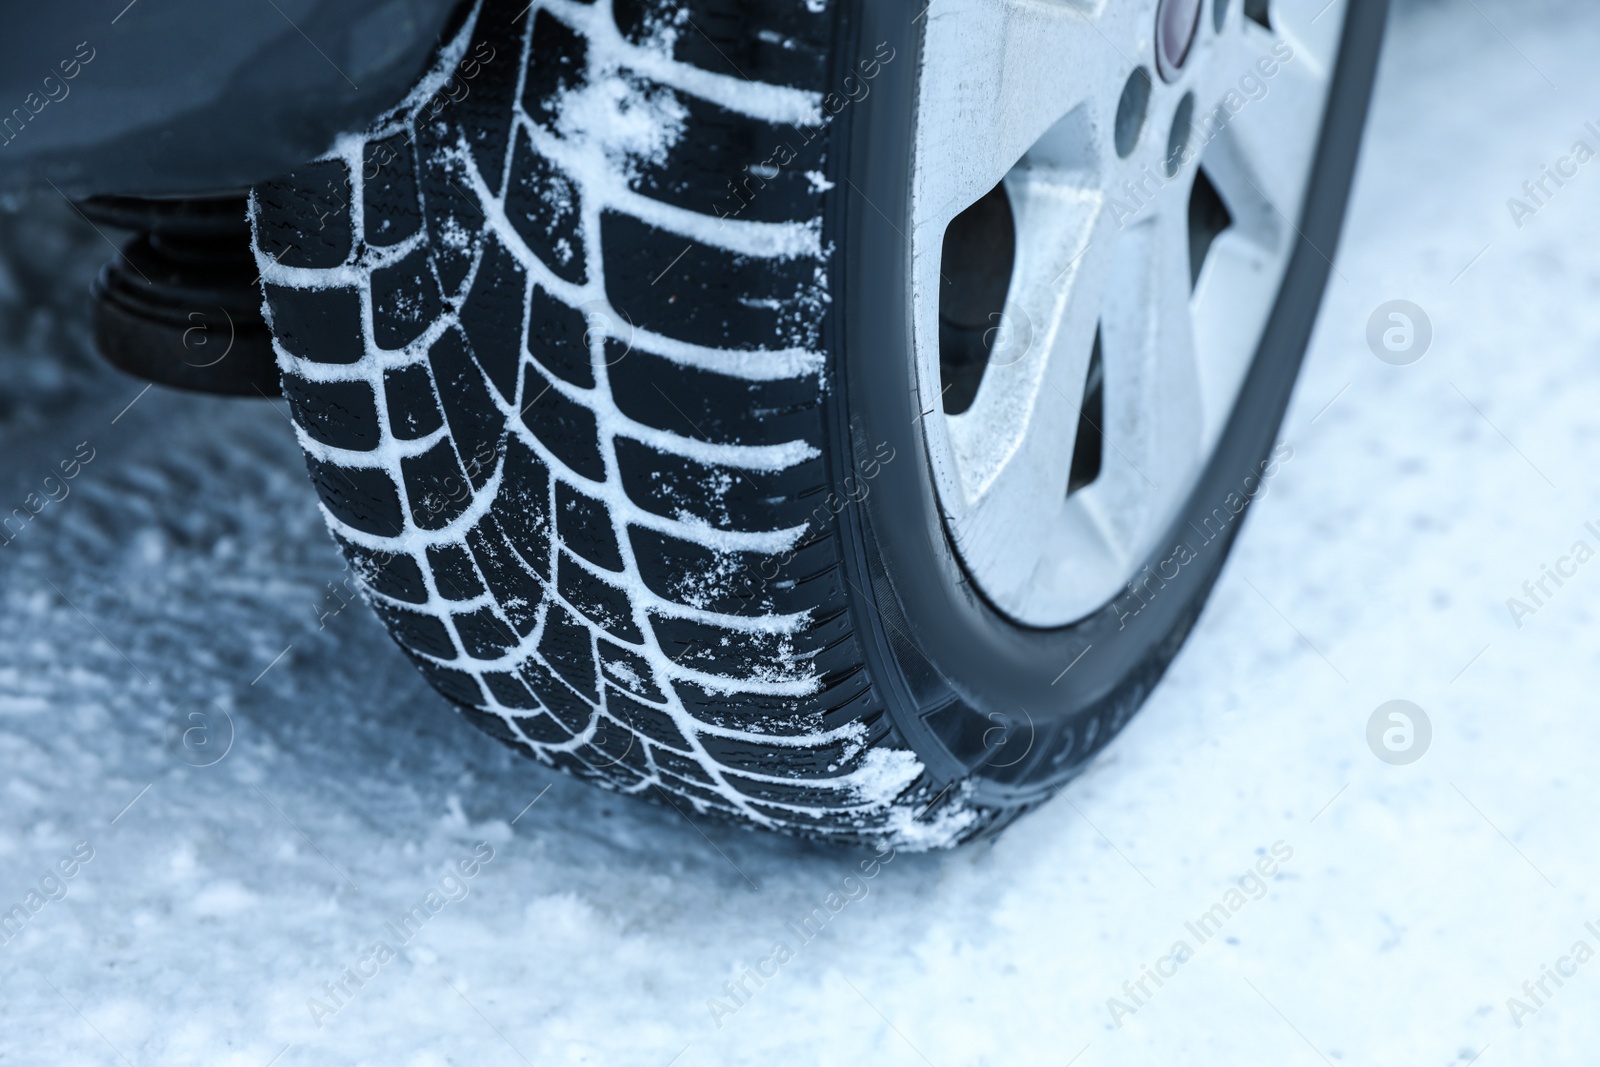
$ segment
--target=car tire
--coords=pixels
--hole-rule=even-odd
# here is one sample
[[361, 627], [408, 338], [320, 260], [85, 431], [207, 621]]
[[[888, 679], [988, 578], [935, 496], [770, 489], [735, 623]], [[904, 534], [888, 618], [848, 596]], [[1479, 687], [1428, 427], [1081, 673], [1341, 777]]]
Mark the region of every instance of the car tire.
[[1238, 399], [1164, 537], [1112, 599], [1062, 625], [1038, 625], [993, 596], [962, 554], [938, 485], [914, 346], [912, 196], [927, 25], [918, 5], [862, 0], [482, 0], [461, 9], [432, 71], [405, 101], [322, 158], [252, 192], [255, 243], [283, 384], [327, 522], [396, 642], [468, 720], [525, 755], [611, 789], [773, 830], [835, 840], [940, 848], [994, 832], [1059, 790], [1122, 728], [1156, 682], [1196, 619], [1239, 527], [1236, 511], [1175, 575], [1149, 583], [1179, 532], [1231, 497], [1247, 503], [1284, 458], [1273, 446], [1335, 248], [1382, 32], [1384, 3], [1349, 0], [1302, 206]]

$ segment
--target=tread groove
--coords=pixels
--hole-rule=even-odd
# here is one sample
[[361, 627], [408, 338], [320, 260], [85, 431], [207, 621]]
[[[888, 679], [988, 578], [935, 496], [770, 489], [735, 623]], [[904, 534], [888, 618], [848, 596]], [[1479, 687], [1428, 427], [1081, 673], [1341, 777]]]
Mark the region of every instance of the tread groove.
[[[821, 92], [845, 0], [615, 0], [612, 6], [536, 0], [520, 24], [523, 2], [480, 0], [414, 93], [362, 135], [342, 138], [330, 155], [255, 192], [254, 229], [281, 368], [294, 380], [295, 416], [328, 520], [396, 640], [474, 725], [540, 761], [605, 786], [809, 836], [872, 841], [901, 838], [927, 800], [922, 766], [905, 750], [884, 747], [890, 731], [852, 628], [835, 515], [815, 502], [831, 489], [822, 331], [829, 312], [823, 207], [829, 129], [759, 119]], [[607, 143], [574, 129], [567, 112], [609, 91], [651, 114], [683, 116], [665, 147]], [[800, 130], [803, 156], [778, 178], [766, 173], [760, 147]], [[439, 91], [470, 57], [480, 73], [461, 102], [439, 104]], [[731, 59], [750, 84], [748, 105], [729, 110]], [[328, 205], [327, 184], [349, 187], [348, 203]], [[749, 200], [729, 221], [729, 190]]]

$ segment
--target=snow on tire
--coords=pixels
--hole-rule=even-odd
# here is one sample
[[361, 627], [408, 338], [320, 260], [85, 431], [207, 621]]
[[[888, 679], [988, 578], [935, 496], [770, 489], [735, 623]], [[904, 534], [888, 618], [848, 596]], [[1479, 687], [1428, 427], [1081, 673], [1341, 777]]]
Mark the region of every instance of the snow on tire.
[[[824, 2], [486, 0], [468, 9], [416, 91], [363, 134], [343, 137], [329, 155], [253, 192], [255, 244], [286, 393], [328, 523], [398, 644], [474, 725], [541, 761], [610, 788], [783, 831], [917, 847], [954, 843], [989, 821], [952, 791], [934, 789], [920, 761], [894, 734], [851, 624], [826, 464], [825, 365], [819, 342], [831, 305], [822, 221], [827, 139], [822, 99], [837, 20]], [[792, 146], [780, 169], [762, 163], [776, 143]]]

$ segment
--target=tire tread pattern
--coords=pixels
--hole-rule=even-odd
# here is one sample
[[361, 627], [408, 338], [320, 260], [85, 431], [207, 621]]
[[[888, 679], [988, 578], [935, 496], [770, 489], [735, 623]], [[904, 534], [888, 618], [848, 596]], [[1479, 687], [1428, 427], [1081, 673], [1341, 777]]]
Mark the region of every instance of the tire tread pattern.
[[[253, 220], [269, 315], [299, 434], [329, 524], [397, 643], [477, 727], [543, 762], [613, 789], [798, 834], [917, 847], [971, 837], [993, 818], [938, 790], [892, 729], [854, 633], [835, 517], [817, 504], [831, 492], [822, 331], [828, 312], [828, 251], [822, 240], [827, 138], [821, 105], [842, 0], [478, 0], [417, 91], [363, 134], [344, 137], [329, 156], [254, 192]], [[621, 86], [631, 105], [673, 120], [658, 151], [616, 152], [569, 125], [570, 112]], [[777, 177], [758, 164], [785, 141], [801, 146]]]

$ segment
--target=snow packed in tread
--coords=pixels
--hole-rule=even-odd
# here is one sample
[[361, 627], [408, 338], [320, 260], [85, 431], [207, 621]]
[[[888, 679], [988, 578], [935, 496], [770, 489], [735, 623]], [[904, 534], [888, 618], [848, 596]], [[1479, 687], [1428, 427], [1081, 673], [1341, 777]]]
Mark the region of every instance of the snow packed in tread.
[[[735, 816], [776, 829], [850, 839], [949, 843], [981, 827], [977, 811], [902, 833], [932, 796], [920, 763], [903, 749], [875, 757], [890, 735], [851, 629], [828, 495], [821, 328], [829, 307], [820, 220], [827, 137], [820, 104], [835, 18], [825, 3], [626, 0], [601, 6], [483, 0], [412, 95], [362, 136], [344, 137], [329, 156], [255, 193], [253, 221], [279, 356], [326, 517], [392, 634], [435, 686], [487, 733], [568, 773], [691, 811]], [[773, 146], [796, 145], [772, 173]], [[678, 33], [693, 18], [704, 33]]]

